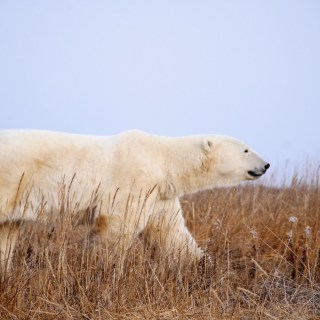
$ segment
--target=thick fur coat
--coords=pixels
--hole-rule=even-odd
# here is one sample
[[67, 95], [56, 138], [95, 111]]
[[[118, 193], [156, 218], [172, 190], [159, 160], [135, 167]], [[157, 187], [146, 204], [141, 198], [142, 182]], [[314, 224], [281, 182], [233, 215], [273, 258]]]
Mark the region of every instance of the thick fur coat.
[[[2, 259], [10, 259], [21, 222], [28, 220], [53, 220], [61, 210], [61, 203], [67, 203], [76, 216], [90, 208], [93, 213], [93, 227], [105, 243], [121, 244], [121, 248], [128, 248], [133, 237], [144, 232], [150, 242], [160, 238], [161, 251], [176, 257], [185, 255], [187, 251], [196, 259], [202, 258], [203, 253], [185, 226], [184, 220], [179, 201], [180, 196], [210, 188], [234, 185], [242, 181], [256, 179], [265, 173], [269, 165], [247, 146], [241, 142], [232, 138], [221, 136], [194, 136], [175, 138], [156, 136], [139, 131], [130, 131], [111, 137], [78, 135], [43, 131], [19, 130], [9, 130], [0, 133], [0, 252]], [[15, 225], [17, 230], [7, 234]]]

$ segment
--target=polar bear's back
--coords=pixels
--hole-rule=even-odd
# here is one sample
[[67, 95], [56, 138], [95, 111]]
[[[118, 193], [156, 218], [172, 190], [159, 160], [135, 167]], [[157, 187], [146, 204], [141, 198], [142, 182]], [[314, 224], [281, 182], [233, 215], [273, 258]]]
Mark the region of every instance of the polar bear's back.
[[17, 169], [22, 169], [27, 170], [33, 166], [39, 167], [45, 165], [57, 168], [63, 170], [63, 166], [70, 168], [75, 166], [81, 169], [81, 162], [83, 165], [86, 161], [90, 161], [94, 166], [93, 160], [102, 156], [108, 162], [108, 154], [105, 150], [112, 149], [112, 144], [113, 138], [93, 136], [78, 135], [45, 131], [21, 130], [9, 130], [0, 132], [0, 172]]
[[96, 143], [103, 140], [105, 142], [107, 137], [111, 143], [112, 137], [108, 137], [85, 135], [57, 132], [52, 131], [30, 130], [18, 130], [6, 130], [0, 131], [0, 150], [5, 150], [5, 148], [11, 148], [16, 150], [16, 152], [18, 148], [28, 148], [28, 152], [33, 149], [37, 150], [40, 146], [43, 148], [47, 147], [54, 148], [66, 146], [71, 144], [75, 145], [76, 144], [80, 146], [82, 145], [85, 146], [89, 144]]

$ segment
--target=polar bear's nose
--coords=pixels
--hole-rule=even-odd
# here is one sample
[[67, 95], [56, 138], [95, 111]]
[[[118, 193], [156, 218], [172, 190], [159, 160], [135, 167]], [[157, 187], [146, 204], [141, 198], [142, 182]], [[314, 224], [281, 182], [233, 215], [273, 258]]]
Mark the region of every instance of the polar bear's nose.
[[266, 171], [270, 166], [270, 165], [271, 164], [267, 163], [264, 168], [265, 168]]

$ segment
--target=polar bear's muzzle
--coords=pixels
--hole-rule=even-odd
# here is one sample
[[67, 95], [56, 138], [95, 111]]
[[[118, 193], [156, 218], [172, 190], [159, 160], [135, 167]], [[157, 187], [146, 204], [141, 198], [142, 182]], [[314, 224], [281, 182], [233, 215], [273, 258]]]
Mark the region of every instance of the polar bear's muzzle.
[[270, 166], [270, 164], [268, 163], [266, 164], [265, 164], [263, 168], [253, 170], [249, 170], [248, 173], [251, 179], [256, 179], [263, 175], [267, 170]]

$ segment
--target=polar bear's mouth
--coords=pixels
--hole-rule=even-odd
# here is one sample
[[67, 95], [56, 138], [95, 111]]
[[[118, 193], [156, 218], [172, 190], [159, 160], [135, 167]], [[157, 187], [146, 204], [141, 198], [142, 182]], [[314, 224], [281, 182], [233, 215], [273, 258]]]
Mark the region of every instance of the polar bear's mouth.
[[266, 163], [263, 168], [254, 170], [250, 170], [247, 172], [249, 175], [251, 179], [256, 179], [263, 175], [270, 167], [270, 164], [268, 163]]
[[260, 172], [253, 171], [249, 170], [251, 171], [248, 171], [248, 173], [251, 177], [256, 178], [260, 177], [261, 176], [266, 172], [264, 170], [263, 172], [259, 171]]

